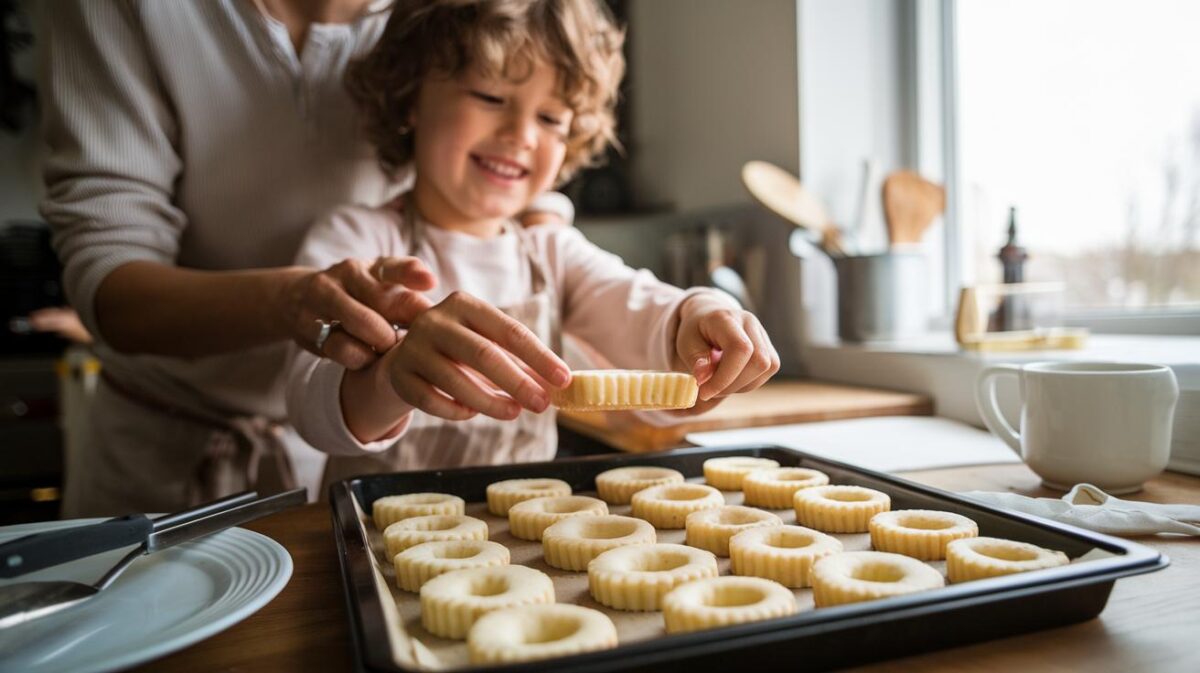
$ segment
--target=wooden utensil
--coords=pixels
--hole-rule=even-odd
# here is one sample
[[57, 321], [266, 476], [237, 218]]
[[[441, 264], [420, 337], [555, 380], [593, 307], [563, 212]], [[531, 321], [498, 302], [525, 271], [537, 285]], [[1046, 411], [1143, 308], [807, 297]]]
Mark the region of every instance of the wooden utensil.
[[918, 243], [937, 215], [944, 211], [946, 203], [945, 191], [942, 186], [925, 179], [915, 172], [907, 169], [891, 173], [885, 180], [882, 191], [884, 212], [891, 245]]
[[796, 176], [771, 163], [763, 161], [750, 161], [742, 167], [742, 181], [753, 196], [765, 207], [796, 225], [819, 233], [821, 237], [821, 247], [832, 256], [842, 256], [846, 254], [839, 229], [830, 219], [824, 206], [818, 197], [804, 187]]

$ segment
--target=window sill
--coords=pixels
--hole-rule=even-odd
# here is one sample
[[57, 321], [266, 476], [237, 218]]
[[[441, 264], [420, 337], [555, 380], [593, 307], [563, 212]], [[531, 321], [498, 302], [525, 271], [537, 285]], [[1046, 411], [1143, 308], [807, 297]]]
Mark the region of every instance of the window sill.
[[[922, 393], [933, 397], [936, 414], [981, 427], [982, 423], [975, 406], [974, 385], [979, 372], [990, 364], [1047, 361], [1120, 361], [1162, 364], [1173, 367], [1182, 389], [1200, 390], [1200, 336], [1091, 335], [1085, 348], [1077, 350], [982, 353], [960, 351], [948, 332], [911, 341], [881, 344], [811, 344], [805, 348], [803, 359], [807, 375], [821, 380]], [[1002, 384], [1000, 391], [1002, 405], [1013, 419], [1018, 405], [1015, 384], [1006, 389]]]

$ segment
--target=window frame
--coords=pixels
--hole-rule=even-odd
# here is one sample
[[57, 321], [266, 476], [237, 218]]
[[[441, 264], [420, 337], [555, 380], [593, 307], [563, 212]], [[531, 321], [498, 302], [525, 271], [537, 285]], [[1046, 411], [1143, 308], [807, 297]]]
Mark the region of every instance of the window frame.
[[[953, 312], [959, 287], [973, 281], [973, 270], [967, 266], [973, 244], [973, 232], [964, 225], [959, 154], [960, 129], [957, 48], [957, 0], [902, 0], [904, 26], [899, 26], [909, 54], [905, 89], [913, 93], [908, 98], [910, 127], [909, 152], [921, 174], [941, 177], [947, 191], [944, 236], [946, 306]], [[1067, 325], [1087, 328], [1096, 333], [1159, 335], [1200, 335], [1200, 309], [1192, 307], [1153, 309], [1093, 309], [1069, 311], [1064, 318]]]

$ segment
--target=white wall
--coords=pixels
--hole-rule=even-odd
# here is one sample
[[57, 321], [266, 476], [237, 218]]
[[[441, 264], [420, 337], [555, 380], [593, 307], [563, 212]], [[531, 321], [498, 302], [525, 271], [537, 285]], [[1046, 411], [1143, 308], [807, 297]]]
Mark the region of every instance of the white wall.
[[799, 168], [796, 17], [796, 0], [633, 0], [630, 4], [632, 139], [631, 153], [636, 192], [642, 205], [667, 205], [682, 211], [750, 201], [740, 182], [740, 166], [755, 158], [774, 162], [794, 172]]

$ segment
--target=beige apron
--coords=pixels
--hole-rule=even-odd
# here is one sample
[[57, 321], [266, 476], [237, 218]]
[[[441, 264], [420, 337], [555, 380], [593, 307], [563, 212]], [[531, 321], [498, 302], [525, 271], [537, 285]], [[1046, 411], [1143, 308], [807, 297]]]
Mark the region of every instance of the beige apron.
[[[509, 421], [498, 420], [480, 414], [466, 421], [449, 421], [414, 410], [409, 426], [395, 444], [384, 451], [360, 456], [331, 456], [326, 466], [325, 485], [357, 475], [383, 472], [430, 469], [468, 465], [501, 464], [553, 459], [557, 444], [557, 433], [554, 413], [549, 410], [540, 414], [523, 409], [516, 419]], [[527, 234], [519, 225], [509, 224], [518, 236], [519, 248], [530, 264], [531, 280], [530, 295], [525, 301], [499, 309], [523, 324], [555, 352], [561, 354], [561, 333], [557, 298], [546, 265], [536, 255]], [[400, 226], [408, 242], [407, 255], [416, 256], [422, 241], [425, 225], [411, 206], [411, 200], [405, 198], [404, 217]]]
[[172, 512], [234, 493], [254, 489], [265, 495], [294, 487], [295, 480], [286, 445], [290, 429], [281, 422], [260, 416], [246, 416], [182, 408], [154, 399], [103, 372], [89, 415], [89, 436], [82, 451], [68, 457], [63, 517], [117, 515], [132, 512]]

